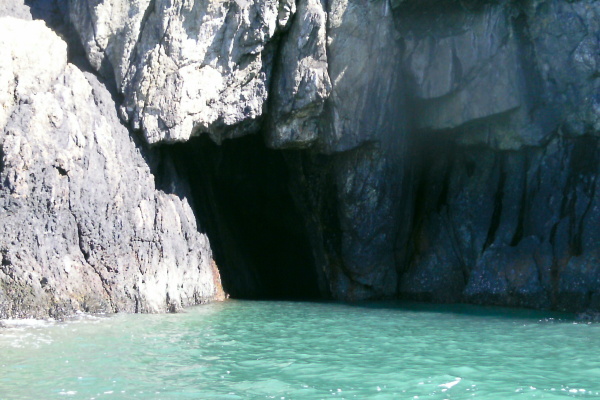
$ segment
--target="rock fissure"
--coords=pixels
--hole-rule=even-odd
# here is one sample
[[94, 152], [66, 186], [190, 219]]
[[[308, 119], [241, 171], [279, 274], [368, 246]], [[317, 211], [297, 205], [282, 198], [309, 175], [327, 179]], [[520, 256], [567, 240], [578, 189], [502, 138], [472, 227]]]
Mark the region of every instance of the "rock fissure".
[[497, 190], [494, 196], [494, 201], [493, 211], [489, 228], [485, 242], [481, 251], [482, 253], [491, 245], [495, 242], [497, 232], [499, 227], [503, 209], [503, 203], [505, 195], [504, 191], [506, 182], [506, 173], [504, 169], [504, 163], [503, 158], [500, 158], [495, 161], [499, 163], [499, 176]]
[[[124, 76], [130, 76], [132, 68], [137, 67], [138, 59], [140, 53], [138, 48], [138, 44], [141, 43], [142, 36], [146, 28], [146, 25], [152, 14], [156, 12], [156, 0], [150, 0], [146, 8], [143, 13], [140, 23], [138, 35], [133, 48], [132, 49], [128, 59], [126, 72]], [[121, 82], [117, 82], [117, 87], [121, 87]]]
[[0, 189], [3, 185], [3, 180], [2, 175], [4, 171], [5, 165], [4, 156], [4, 151], [2, 147], [0, 145]]

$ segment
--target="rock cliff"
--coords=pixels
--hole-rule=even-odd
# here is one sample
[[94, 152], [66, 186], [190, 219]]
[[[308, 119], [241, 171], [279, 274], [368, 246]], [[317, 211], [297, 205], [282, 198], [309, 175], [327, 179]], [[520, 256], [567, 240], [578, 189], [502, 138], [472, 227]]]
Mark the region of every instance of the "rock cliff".
[[[33, 9], [42, 2], [64, 17], [62, 33], [72, 49], [81, 45], [90, 65], [115, 91], [113, 105], [129, 132], [112, 115], [106, 124], [133, 138], [141, 135], [139, 168], [151, 167], [160, 191], [147, 195], [169, 199], [186, 229], [180, 228], [186, 243], [202, 248], [203, 266], [210, 258], [206, 237], [198, 233], [194, 217], [209, 236], [227, 290], [237, 296], [317, 296], [343, 299], [400, 298], [576, 310], [600, 309], [600, 157], [600, 5], [592, 0], [486, 0], [327, 0], [220, 0], [70, 0], [63, 2], [29, 1]], [[113, 235], [127, 235], [127, 227], [105, 217], [106, 226], [87, 230], [105, 250]], [[76, 207], [100, 208], [90, 197], [77, 199]], [[9, 152], [4, 151], [3, 177], [10, 173]], [[106, 177], [106, 182], [115, 186], [127, 173]], [[29, 188], [43, 181], [43, 173], [34, 173]], [[153, 226], [156, 240], [165, 240], [160, 227]], [[125, 161], [118, 167], [127, 172], [136, 162]], [[187, 272], [188, 258], [177, 264]], [[39, 82], [40, 92], [54, 94]], [[173, 244], [173, 256], [184, 257]], [[136, 253], [126, 245], [121, 254]], [[9, 98], [10, 104], [30, 103]], [[114, 269], [114, 259], [102, 264]]]
[[142, 151], [118, 120], [113, 99], [96, 77], [67, 62], [67, 45], [42, 22], [3, 17], [0, 21], [0, 100], [2, 107], [0, 114], [0, 212], [0, 318], [60, 316], [78, 311], [104, 312], [127, 311], [153, 312], [173, 310], [215, 298], [219, 277], [212, 263], [212, 253], [206, 236], [198, 232], [195, 218], [187, 201], [157, 190]]

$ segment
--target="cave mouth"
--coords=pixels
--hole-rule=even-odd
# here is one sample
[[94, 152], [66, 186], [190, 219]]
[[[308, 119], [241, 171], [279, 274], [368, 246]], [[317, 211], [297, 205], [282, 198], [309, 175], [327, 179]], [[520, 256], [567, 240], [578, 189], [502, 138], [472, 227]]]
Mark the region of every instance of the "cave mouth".
[[[225, 141], [219, 146], [203, 135], [191, 139], [187, 142], [158, 147], [160, 152], [157, 176], [170, 177], [171, 182], [163, 178], [159, 187], [189, 198], [197, 218], [199, 229], [209, 237], [214, 258], [219, 269], [224, 289], [232, 298], [259, 299], [297, 299], [305, 300], [321, 298], [317, 274], [304, 221], [295, 204], [289, 189], [290, 170], [285, 161], [286, 151], [267, 149], [260, 135], [251, 135]], [[172, 167], [176, 170], [175, 174], [163, 171]], [[178, 177], [178, 182], [173, 182], [174, 175]]]

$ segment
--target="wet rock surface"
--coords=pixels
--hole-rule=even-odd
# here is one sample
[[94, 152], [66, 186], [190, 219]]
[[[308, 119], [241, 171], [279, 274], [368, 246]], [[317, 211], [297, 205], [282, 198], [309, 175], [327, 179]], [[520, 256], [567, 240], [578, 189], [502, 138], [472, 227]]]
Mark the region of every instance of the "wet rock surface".
[[450, 144], [424, 161], [427, 169], [418, 197], [423, 199], [417, 214], [414, 242], [415, 257], [403, 276], [401, 290], [406, 297], [447, 301], [467, 301], [477, 303], [580, 310], [594, 303], [596, 266], [588, 260], [596, 259], [598, 230], [589, 224], [598, 218], [597, 174], [598, 140], [593, 137], [564, 138], [558, 137], [542, 148], [528, 148], [518, 152], [500, 152], [488, 149], [461, 148]]
[[[582, 311], [600, 309], [600, 211], [599, 172], [600, 92], [600, 6], [593, 0], [462, 1], [454, 0], [336, 0], [262, 1], [70, 0], [59, 7], [70, 45], [78, 38], [92, 68], [114, 86], [113, 100], [123, 123], [155, 147], [145, 158], [159, 178], [159, 187], [189, 201], [202, 228], [207, 230], [232, 294], [258, 298], [265, 290], [277, 296], [297, 296], [304, 286], [317, 296], [345, 299], [404, 298], [443, 302], [465, 302]], [[4, 103], [17, 107], [10, 86]]]

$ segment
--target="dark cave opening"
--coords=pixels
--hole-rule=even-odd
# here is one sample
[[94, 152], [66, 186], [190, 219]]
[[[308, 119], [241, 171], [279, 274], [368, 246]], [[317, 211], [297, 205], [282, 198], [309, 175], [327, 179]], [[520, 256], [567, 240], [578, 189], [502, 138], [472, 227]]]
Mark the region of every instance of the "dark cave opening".
[[[0, 143], [0, 174], [3, 172], [4, 168], [4, 151], [2, 146]], [[0, 188], [2, 184], [0, 181]]]
[[199, 229], [209, 237], [214, 258], [219, 268], [224, 289], [232, 298], [275, 299], [316, 299], [320, 297], [317, 274], [304, 222], [294, 203], [289, 187], [289, 172], [283, 151], [267, 149], [259, 135], [250, 135], [232, 140], [227, 140], [218, 146], [204, 134], [184, 143], [158, 147], [157, 161], [154, 168], [158, 186], [164, 190], [189, 199], [197, 217]]

